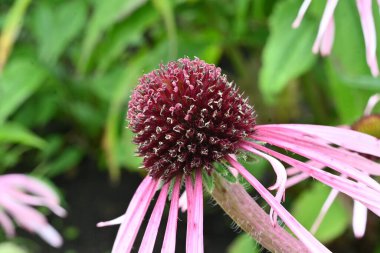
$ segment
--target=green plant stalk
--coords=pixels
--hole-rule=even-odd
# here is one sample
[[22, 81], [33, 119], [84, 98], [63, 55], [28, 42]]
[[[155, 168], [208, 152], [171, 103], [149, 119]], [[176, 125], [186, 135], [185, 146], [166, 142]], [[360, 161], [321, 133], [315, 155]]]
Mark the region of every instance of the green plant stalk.
[[264, 247], [272, 252], [291, 253], [300, 252], [304, 253], [309, 251], [303, 243], [295, 238], [279, 225], [275, 227], [272, 226], [269, 216], [254, 200], [246, 191], [243, 186], [237, 183], [232, 184], [215, 174], [215, 187], [211, 194], [216, 201], [233, 220], [238, 226], [246, 232], [260, 244]]
[[0, 74], [2, 70], [10, 53], [12, 49], [13, 44], [17, 36], [20, 29], [24, 14], [31, 0], [19, 0], [14, 3], [5, 20], [4, 27], [2, 33], [0, 37]]

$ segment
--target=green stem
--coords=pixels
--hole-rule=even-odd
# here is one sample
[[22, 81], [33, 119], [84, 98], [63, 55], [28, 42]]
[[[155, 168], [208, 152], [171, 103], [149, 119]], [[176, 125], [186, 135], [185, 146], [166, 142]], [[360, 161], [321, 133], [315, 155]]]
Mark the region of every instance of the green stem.
[[244, 187], [239, 184], [231, 184], [219, 176], [215, 175], [215, 187], [211, 194], [216, 201], [224, 210], [243, 230], [249, 234], [259, 243], [264, 247], [272, 252], [292, 253], [299, 252], [305, 253], [309, 251], [304, 244], [295, 238], [279, 225], [275, 227], [272, 226], [269, 216], [254, 200], [245, 190]]

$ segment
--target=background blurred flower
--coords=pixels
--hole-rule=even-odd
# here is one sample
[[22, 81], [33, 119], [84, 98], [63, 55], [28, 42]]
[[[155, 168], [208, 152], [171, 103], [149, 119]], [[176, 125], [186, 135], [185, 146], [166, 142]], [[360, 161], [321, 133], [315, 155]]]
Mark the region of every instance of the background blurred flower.
[[[361, 22], [365, 42], [367, 63], [373, 76], [379, 76], [379, 71], [376, 53], [377, 41], [375, 24], [372, 12], [372, 0], [356, 0], [357, 7]], [[334, 17], [334, 12], [339, 0], [327, 0], [326, 6], [321, 20], [317, 36], [312, 49], [313, 53], [321, 53], [322, 56], [328, 56], [331, 52], [332, 46], [334, 39], [335, 30]], [[312, 0], [305, 0], [301, 6], [297, 16], [292, 25], [294, 28], [298, 28]]]
[[11, 216], [19, 226], [29, 231], [37, 234], [53, 247], [59, 247], [62, 245], [63, 241], [59, 234], [48, 222], [44, 215], [39, 212], [30, 206], [43, 206], [48, 208], [58, 216], [63, 217], [66, 215], [66, 211], [59, 205], [59, 198], [53, 190], [45, 184], [38, 180], [32, 177], [20, 174], [8, 174], [0, 176], [0, 224], [3, 228], [7, 236], [11, 237], [15, 235], [15, 229], [10, 217]]

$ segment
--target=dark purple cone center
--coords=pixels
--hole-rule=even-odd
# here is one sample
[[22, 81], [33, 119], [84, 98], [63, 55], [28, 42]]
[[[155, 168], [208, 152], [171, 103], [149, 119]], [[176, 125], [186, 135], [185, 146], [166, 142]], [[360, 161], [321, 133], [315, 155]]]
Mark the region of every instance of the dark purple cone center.
[[224, 155], [236, 152], [238, 143], [252, 133], [255, 125], [255, 115], [253, 109], [232, 84], [228, 82], [226, 76], [221, 74], [221, 69], [197, 59], [192, 60], [185, 58], [169, 63], [145, 75], [139, 80], [139, 84], [132, 94], [127, 117], [132, 130], [136, 135], [134, 140], [138, 147], [138, 154], [144, 158], [143, 164], [151, 176], [158, 178], [169, 179], [179, 174], [188, 173], [198, 168], [204, 168], [209, 171], [213, 168], [212, 163], [221, 159]]

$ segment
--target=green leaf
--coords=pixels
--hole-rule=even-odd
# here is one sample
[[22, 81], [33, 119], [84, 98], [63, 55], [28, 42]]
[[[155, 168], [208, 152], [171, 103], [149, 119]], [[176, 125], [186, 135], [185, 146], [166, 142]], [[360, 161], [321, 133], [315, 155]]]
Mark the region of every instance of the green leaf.
[[9, 123], [1, 125], [0, 126], [0, 143], [16, 143], [25, 145], [37, 148], [42, 149], [45, 147], [46, 143], [45, 141], [22, 126], [14, 123]]
[[[292, 213], [299, 222], [308, 229], [310, 229], [321, 209], [331, 190], [330, 188], [319, 183], [314, 183], [311, 188], [301, 194], [296, 200], [292, 209]], [[338, 197], [334, 202], [327, 213], [316, 234], [316, 238], [323, 242], [329, 242], [341, 235], [346, 229], [349, 224], [349, 213], [348, 211]]]
[[206, 171], [206, 170], [203, 169], [202, 172], [202, 178], [203, 182], [206, 187], [206, 188], [210, 194], [212, 192], [215, 186], [214, 184], [214, 180], [213, 176], [208, 174]]
[[105, 71], [114, 60], [119, 57], [128, 47], [133, 46], [139, 46], [144, 39], [144, 34], [146, 29], [157, 22], [159, 18], [158, 12], [153, 8], [151, 4], [148, 4], [137, 10], [129, 17], [124, 21], [116, 25], [108, 32], [107, 36], [100, 42], [99, 46], [96, 51], [96, 58], [100, 60], [98, 60], [98, 70]]
[[81, 1], [64, 1], [64, 3], [58, 4], [49, 4], [42, 2], [36, 6], [33, 21], [32, 29], [38, 42], [38, 49], [40, 57], [46, 62], [51, 63], [55, 63], [60, 56], [72, 41], [81, 31], [86, 21], [86, 5]]
[[25, 249], [21, 247], [14, 243], [10, 242], [2, 242], [4, 243], [0, 243], [0, 253], [27, 253], [29, 252]]
[[259, 87], [267, 103], [274, 103], [276, 97], [285, 87], [291, 80], [296, 78], [311, 68], [315, 62], [316, 56], [312, 54], [312, 47], [316, 34], [316, 22], [305, 17], [301, 25], [298, 29], [292, 29], [291, 25], [295, 17], [300, 6], [300, 1], [286, 0], [288, 1], [282, 1], [277, 4], [274, 12], [270, 18], [269, 24], [270, 28], [270, 35], [263, 51], [263, 65], [260, 71]]
[[31, 1], [29, 0], [18, 0], [14, 2], [12, 7], [6, 16], [4, 22], [3, 29], [0, 36], [0, 73], [3, 68], [10, 53], [13, 46], [15, 40], [18, 35], [25, 13]]
[[45, 177], [53, 177], [59, 175], [68, 171], [77, 165], [80, 161], [84, 154], [82, 150], [78, 148], [70, 147], [62, 151], [56, 159], [38, 168], [34, 171], [35, 174], [40, 176], [42, 175]]
[[172, 59], [177, 57], [177, 50], [178, 52], [177, 43], [177, 30], [175, 21], [173, 1], [169, 0], [153, 0], [154, 5], [161, 14], [164, 20], [168, 35], [169, 51], [171, 60]]
[[237, 179], [236, 178], [229, 170], [224, 164], [220, 163], [215, 163], [213, 164], [216, 172], [229, 182], [232, 183], [236, 183]]
[[246, 233], [241, 233], [243, 234], [238, 235], [234, 240], [229, 246], [228, 249], [228, 253], [256, 253], [261, 252], [257, 249], [256, 244], [257, 244], [255, 240], [250, 236]]
[[5, 121], [7, 117], [11, 115], [15, 110], [37, 90], [46, 76], [46, 72], [41, 69], [35, 62], [25, 58], [19, 58], [12, 61], [6, 66], [2, 75], [0, 75], [0, 124]]
[[81, 73], [86, 71], [88, 62], [94, 49], [102, 37], [103, 33], [109, 28], [113, 25], [120, 21], [120, 20], [129, 16], [137, 9], [147, 2], [147, 0], [110, 0], [106, 1], [102, 0], [96, 0], [94, 7], [94, 12], [89, 22], [85, 35], [83, 42], [82, 48], [82, 52], [79, 63], [79, 69]]
[[[357, 8], [354, 1], [341, 1], [339, 4], [334, 16], [336, 25], [336, 32], [334, 45], [332, 54], [326, 62], [327, 77], [329, 81], [328, 86], [333, 103], [335, 103], [340, 120], [339, 124], [351, 124], [361, 117], [369, 96], [376, 92], [380, 92], [380, 79], [372, 77], [366, 62], [365, 54], [365, 47], [360, 20], [357, 14]], [[380, 22], [377, 22], [377, 26], [380, 27]]]

